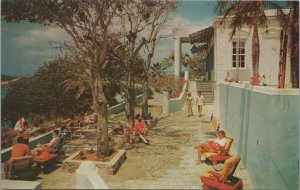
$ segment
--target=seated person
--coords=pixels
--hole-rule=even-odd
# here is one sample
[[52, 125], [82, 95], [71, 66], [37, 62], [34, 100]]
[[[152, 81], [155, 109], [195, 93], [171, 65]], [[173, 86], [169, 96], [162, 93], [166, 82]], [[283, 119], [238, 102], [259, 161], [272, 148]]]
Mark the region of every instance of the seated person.
[[81, 128], [82, 127], [84, 126], [84, 118], [81, 114], [80, 115], [79, 114], [77, 118], [77, 122]]
[[32, 150], [32, 153], [35, 159], [42, 150], [46, 150], [48, 152], [55, 152], [57, 149], [56, 145], [58, 142], [59, 136], [58, 138], [59, 132], [59, 130], [54, 130], [52, 133], [52, 137], [51, 141], [45, 144], [37, 144], [37, 147]]
[[149, 111], [146, 121], [145, 119], [144, 121], [147, 127], [152, 127], [156, 125], [157, 120], [153, 118], [153, 117]]
[[66, 123], [66, 128], [71, 128], [75, 125], [74, 116], [71, 116], [67, 124]]
[[148, 133], [148, 129], [145, 126], [143, 122], [141, 117], [139, 117], [137, 122], [134, 127], [133, 133], [135, 136], [139, 136], [139, 138], [141, 138], [145, 144], [149, 144], [149, 143], [144, 137], [145, 135], [146, 137]]
[[16, 122], [14, 129], [16, 132], [26, 131], [27, 124], [26, 120], [22, 117]]
[[200, 174], [201, 180], [202, 182], [202, 178], [209, 178], [213, 179], [215, 175], [217, 181], [221, 183], [225, 183], [227, 179], [231, 172], [235, 172], [231, 170], [233, 169], [233, 167], [237, 164], [240, 159], [237, 155], [234, 155], [232, 156], [226, 160], [223, 166], [223, 167], [218, 170], [213, 171], [215, 170], [209, 169], [209, 168], [205, 170]]
[[201, 164], [201, 158], [203, 153], [206, 152], [213, 152], [218, 153], [223, 152], [226, 144], [226, 138], [225, 140], [226, 135], [224, 131], [222, 130], [220, 130], [218, 134], [218, 137], [212, 141], [209, 141], [205, 143], [199, 145], [194, 148], [197, 148], [198, 150], [198, 157], [197, 164]]
[[24, 138], [21, 136], [19, 136], [17, 140], [17, 142], [13, 147], [11, 152], [11, 156], [9, 160], [5, 162], [5, 164], [6, 178], [9, 179], [15, 177], [11, 175], [12, 167], [12, 160], [13, 158], [22, 157], [26, 155], [31, 155], [31, 153], [28, 145], [26, 144], [24, 144]]

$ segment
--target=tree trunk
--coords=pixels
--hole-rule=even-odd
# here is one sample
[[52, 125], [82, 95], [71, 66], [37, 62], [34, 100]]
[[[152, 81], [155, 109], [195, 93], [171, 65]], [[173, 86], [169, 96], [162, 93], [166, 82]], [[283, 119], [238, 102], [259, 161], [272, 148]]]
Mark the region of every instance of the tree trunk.
[[95, 102], [95, 110], [94, 110], [97, 114], [97, 157], [100, 158], [105, 157], [103, 156], [109, 155], [109, 151], [108, 130], [108, 125], [107, 127], [108, 121], [108, 111], [107, 106], [108, 104], [104, 94], [102, 80], [100, 75], [98, 72], [94, 72], [94, 91], [95, 95], [92, 97], [97, 99], [92, 101]]
[[252, 85], [259, 85], [259, 57], [260, 51], [259, 40], [258, 31], [258, 27], [259, 26], [255, 25], [253, 30], [252, 47], [252, 69], [253, 73], [252, 80]]
[[287, 46], [288, 37], [286, 33], [287, 32], [287, 28], [286, 30], [285, 26], [281, 32], [280, 43], [280, 52], [279, 69], [279, 82], [278, 87], [280, 88], [284, 88], [285, 81], [286, 65]]
[[135, 110], [135, 91], [134, 86], [130, 86], [127, 90], [126, 95], [127, 100], [126, 103], [126, 110], [127, 114], [131, 115], [132, 122], [134, 125], [134, 119], [135, 113], [134, 108]]
[[143, 87], [143, 95], [142, 110], [142, 114], [143, 118], [148, 118], [148, 77], [146, 72], [144, 76]]
[[240, 73], [239, 75], [240, 60], [240, 31], [238, 31], [238, 43], [237, 50], [238, 54], [237, 52], [238, 57], [237, 55], [236, 72], [237, 70], [236, 75], [236, 82], [239, 83], [239, 77]]
[[148, 91], [149, 87], [148, 82], [148, 75], [149, 69], [151, 62], [152, 59], [154, 54], [155, 46], [155, 41], [153, 41], [151, 50], [148, 55], [147, 61], [144, 66], [144, 72], [143, 89], [143, 98], [142, 111], [142, 115], [144, 118], [148, 118]]
[[128, 85], [126, 92], [126, 101], [125, 112], [130, 115], [132, 116], [132, 120], [131, 120], [134, 125], [134, 116], [135, 100], [135, 95], [136, 97], [135, 90], [134, 81], [133, 77], [131, 73], [128, 73], [127, 78], [127, 87]]

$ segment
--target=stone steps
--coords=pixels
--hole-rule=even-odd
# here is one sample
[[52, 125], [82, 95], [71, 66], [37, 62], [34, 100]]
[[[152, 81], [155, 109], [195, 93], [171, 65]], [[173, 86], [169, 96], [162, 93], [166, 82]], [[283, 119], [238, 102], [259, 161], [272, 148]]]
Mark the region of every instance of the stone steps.
[[212, 82], [195, 81], [196, 85], [196, 87], [197, 91], [201, 91], [206, 100], [206, 104], [208, 105], [212, 105], [214, 103], [214, 99], [213, 88]]

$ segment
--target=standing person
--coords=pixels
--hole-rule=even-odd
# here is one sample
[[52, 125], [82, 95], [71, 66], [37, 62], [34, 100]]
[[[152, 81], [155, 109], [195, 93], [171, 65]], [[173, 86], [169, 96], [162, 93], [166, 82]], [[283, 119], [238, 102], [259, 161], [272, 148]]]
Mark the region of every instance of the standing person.
[[186, 99], [186, 103], [188, 111], [188, 117], [191, 116], [193, 116], [193, 112], [192, 109], [194, 99], [191, 94], [191, 92], [188, 92]]
[[196, 104], [198, 108], [198, 113], [200, 118], [202, 115], [203, 106], [205, 105], [205, 98], [202, 94], [201, 91], [198, 91], [198, 95], [196, 99]]
[[18, 137], [22, 137], [24, 140], [25, 143], [26, 141], [28, 145], [29, 139], [29, 135], [27, 131], [27, 121], [23, 118], [25, 117], [19, 117], [19, 119], [16, 123], [14, 129], [14, 130], [17, 134], [13, 139], [13, 144], [16, 144], [17, 142]]

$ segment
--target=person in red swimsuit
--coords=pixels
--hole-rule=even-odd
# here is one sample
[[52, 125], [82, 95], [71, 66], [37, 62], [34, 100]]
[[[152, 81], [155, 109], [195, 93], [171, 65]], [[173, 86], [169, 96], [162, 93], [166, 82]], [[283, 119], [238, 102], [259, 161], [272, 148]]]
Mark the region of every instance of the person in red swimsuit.
[[226, 133], [222, 130], [218, 132], [218, 138], [214, 139], [213, 141], [209, 141], [205, 143], [200, 144], [197, 148], [198, 148], [198, 157], [197, 164], [201, 164], [202, 163], [201, 160], [202, 154], [205, 152], [214, 152], [216, 153], [224, 151], [225, 145], [226, 145], [226, 141], [225, 136], [226, 138]]
[[146, 137], [143, 137], [148, 135], [148, 130], [145, 126], [141, 117], [138, 117], [137, 120], [138, 120], [134, 127], [134, 130], [133, 131], [135, 136], [139, 136], [140, 140], [141, 138], [145, 144], [149, 144], [149, 142], [144, 138]]

